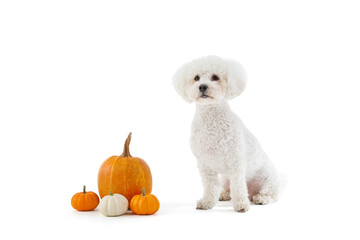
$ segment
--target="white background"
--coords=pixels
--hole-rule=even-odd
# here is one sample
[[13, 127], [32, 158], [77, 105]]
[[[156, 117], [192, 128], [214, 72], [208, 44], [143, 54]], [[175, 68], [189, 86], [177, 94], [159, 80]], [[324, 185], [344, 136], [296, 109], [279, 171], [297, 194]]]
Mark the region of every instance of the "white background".
[[[358, 225], [359, 207], [359, 155], [360, 5], [357, 1], [86, 1], [0, 1], [0, 142], [1, 218], [6, 221], [0, 233], [2, 239], [52, 238], [57, 239], [128, 238], [137, 239], [204, 239], [208, 237], [243, 239], [308, 239], [334, 237], [348, 239], [359, 239]], [[183, 101], [176, 93], [171, 83], [171, 77], [180, 65], [195, 58], [212, 54], [241, 61], [248, 74], [248, 86], [243, 94], [230, 102], [231, 107], [257, 137], [279, 170], [286, 174], [288, 181], [282, 197], [277, 203], [265, 206], [251, 206], [250, 211], [244, 214], [234, 212], [229, 203], [221, 203], [214, 209], [207, 211], [195, 211], [195, 204], [202, 194], [202, 187], [195, 160], [189, 148], [190, 124], [196, 107]], [[83, 183], [90, 190], [97, 192], [97, 172], [102, 162], [108, 157], [121, 154], [124, 140], [131, 130], [134, 136], [129, 149], [133, 156], [141, 157], [149, 164], [153, 175], [153, 192], [161, 201], [161, 208], [157, 214], [150, 216], [127, 215], [115, 218], [106, 218], [98, 212], [76, 212], [70, 205], [71, 195], [81, 191]]]

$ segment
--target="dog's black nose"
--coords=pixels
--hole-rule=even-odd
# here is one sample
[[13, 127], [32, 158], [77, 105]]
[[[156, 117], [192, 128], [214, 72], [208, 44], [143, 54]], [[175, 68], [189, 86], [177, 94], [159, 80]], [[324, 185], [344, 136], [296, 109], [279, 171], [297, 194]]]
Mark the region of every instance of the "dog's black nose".
[[199, 87], [199, 91], [203, 93], [208, 89], [208, 86], [205, 84], [201, 84]]

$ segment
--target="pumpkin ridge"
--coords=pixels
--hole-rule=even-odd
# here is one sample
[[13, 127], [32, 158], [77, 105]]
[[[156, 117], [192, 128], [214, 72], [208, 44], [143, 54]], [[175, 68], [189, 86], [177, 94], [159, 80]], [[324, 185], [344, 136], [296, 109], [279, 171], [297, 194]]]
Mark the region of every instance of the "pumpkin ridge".
[[131, 199], [131, 201], [129, 203], [129, 208], [132, 209], [133, 209], [133, 199]]
[[81, 208], [79, 206], [81, 202], [81, 200], [79, 194], [77, 194], [76, 201], [76, 205], [79, 210], [81, 210]]
[[[127, 176], [127, 171], [129, 167], [129, 163], [127, 159], [124, 158], [123, 164], [124, 166], [124, 170], [125, 174], [123, 174], [123, 179], [125, 184], [123, 184], [124, 188], [124, 193], [127, 193], [128, 191], [128, 183], [127, 178], [128, 174]], [[126, 198], [128, 197], [124, 195]]]
[[155, 196], [154, 198], [152, 194], [151, 197], [153, 203], [152, 207], [153, 205], [151, 214], [156, 212], [158, 209], [157, 210], [158, 205], [156, 199], [155, 201]]
[[[149, 207], [148, 202], [146, 198], [147, 197], [141, 196], [140, 198], [139, 205], [139, 209], [141, 212], [141, 214], [147, 214], [147, 210]], [[144, 210], [145, 208], [145, 212]]]
[[108, 198], [104, 198], [102, 199], [103, 203], [101, 206], [101, 208], [104, 212], [105, 210], [107, 215], [108, 213], [109, 215], [108, 208], [104, 207], [108, 205], [107, 202], [108, 202]]
[[109, 216], [112, 216], [113, 212], [111, 211], [112, 207], [111, 209], [112, 203], [112, 198], [108, 198], [107, 205], [107, 212]]
[[93, 207], [93, 203], [95, 200], [93, 197], [93, 192], [88, 192], [85, 197], [86, 197], [86, 201], [88, 210], [92, 209]]
[[138, 209], [139, 203], [139, 196], [135, 196], [135, 198], [133, 204], [134, 208], [134, 212], [138, 214], [139, 212], [139, 207]]
[[[118, 171], [117, 173], [118, 167], [118, 165], [121, 164], [122, 161], [121, 157], [116, 157], [114, 161], [114, 164], [112, 166], [111, 175], [110, 180], [111, 178], [111, 186], [110, 184], [111, 188], [110, 190], [113, 194], [117, 193], [121, 193], [120, 192], [116, 192], [115, 189], [117, 188], [117, 184], [118, 180], [116, 177], [118, 176]], [[116, 186], [112, 185], [115, 184]]]
[[156, 211], [158, 211], [160, 207], [160, 203], [158, 199], [155, 195], [152, 195], [157, 204], [157, 208]]
[[142, 165], [140, 160], [137, 158], [136, 157], [136, 161], [140, 167], [141, 171], [141, 177], [140, 181], [141, 181], [141, 180], [145, 182], [140, 182], [140, 187], [141, 186], [144, 186], [145, 184], [146, 178], [145, 171], [143, 165]]
[[77, 198], [77, 205], [79, 209], [80, 210], [84, 210], [83, 206], [84, 204], [84, 199], [82, 195], [84, 194], [82, 193], [80, 193]]
[[75, 204], [75, 196], [73, 196], [71, 200], [71, 205], [74, 206], [72, 207], [76, 209], [77, 208]]
[[147, 196], [147, 200], [148, 206], [146, 213], [147, 214], [151, 214], [153, 211], [155, 206], [155, 202], [151, 196], [149, 196], [151, 195]]
[[135, 196], [131, 199], [130, 204], [130, 209], [135, 213], [136, 213], [136, 209], [135, 208], [134, 203], [136, 199], [136, 196]]
[[78, 202], [77, 204], [78, 198], [78, 193], [76, 193], [73, 198], [72, 201], [73, 205], [75, 209], [78, 209]]
[[154, 201], [155, 202], [154, 207], [154, 212], [153, 213], [157, 212], [158, 211], [160, 207], [160, 203], [156, 196], [154, 195], [150, 195], [151, 197]]
[[92, 209], [94, 209], [94, 202], [97, 202], [97, 199], [95, 197], [94, 192], [90, 191], [91, 192], [87, 192], [86, 197], [87, 198], [86, 201], [88, 205], [87, 206], [89, 210]]
[[90, 201], [88, 192], [84, 194], [83, 193], [83, 197], [85, 201], [85, 203], [84, 210], [88, 210], [89, 206], [89, 199]]
[[[116, 160], [112, 160], [111, 168], [110, 181], [110, 185], [109, 183], [110, 187], [110, 191], [113, 191], [113, 182], [114, 168], [116, 164], [117, 160], [117, 158], [114, 159]], [[109, 190], [108, 188], [107, 190]], [[107, 195], [106, 193], [105, 195]]]
[[141, 180], [143, 177], [142, 173], [141, 174], [140, 171], [142, 172], [142, 168], [141, 164], [139, 162], [135, 156], [133, 159], [133, 161], [135, 164], [136, 165], [136, 169], [138, 169], [138, 172], [136, 176], [135, 183], [135, 184], [137, 188], [133, 190], [135, 191], [132, 193], [136, 195], [139, 194], [138, 191], [138, 187], [142, 185], [141, 182]]
[[146, 187], [145, 189], [148, 194], [150, 194], [152, 190], [152, 177], [151, 172], [149, 167], [143, 159], [136, 157], [136, 161], [139, 165], [142, 172], [141, 179], [139, 179], [139, 182], [142, 178], [143, 182], [141, 183], [140, 181], [140, 185], [142, 188], [146, 186], [147, 184], [145, 183], [149, 181], [151, 182], [150, 186]]
[[153, 198], [155, 202], [155, 207], [156, 205], [154, 213], [155, 212], [157, 212], [158, 211], [160, 207], [160, 203], [157, 198], [157, 197], [153, 195]]
[[112, 215], [116, 215], [117, 209], [117, 202], [115, 198], [116, 197], [112, 197], [111, 199], [114, 205], [114, 209], [112, 210], [114, 210], [112, 214]]

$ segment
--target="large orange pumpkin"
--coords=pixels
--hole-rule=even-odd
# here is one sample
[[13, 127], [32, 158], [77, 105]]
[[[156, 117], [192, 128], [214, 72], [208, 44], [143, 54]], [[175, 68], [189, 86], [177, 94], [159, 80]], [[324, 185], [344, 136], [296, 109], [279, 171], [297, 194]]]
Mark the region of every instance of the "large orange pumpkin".
[[111, 191], [114, 193], [118, 193], [126, 197], [130, 203], [133, 196], [142, 193], [142, 188], [145, 187], [147, 193], [151, 194], [152, 186], [152, 177], [150, 169], [146, 162], [142, 159], [137, 157], [131, 157], [129, 150], [129, 146], [131, 139], [131, 133], [130, 133], [124, 144], [124, 150], [121, 156], [113, 156], [104, 161], [100, 168], [98, 175], [98, 182], [99, 194], [101, 198], [107, 195]]

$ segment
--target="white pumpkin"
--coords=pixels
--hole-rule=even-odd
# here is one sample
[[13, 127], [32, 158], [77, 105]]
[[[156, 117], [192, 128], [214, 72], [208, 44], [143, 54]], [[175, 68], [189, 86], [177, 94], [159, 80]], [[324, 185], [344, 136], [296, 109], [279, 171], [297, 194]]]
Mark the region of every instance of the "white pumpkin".
[[129, 203], [128, 201], [123, 195], [119, 194], [114, 194], [110, 191], [110, 195], [104, 196], [101, 201], [99, 207], [99, 211], [104, 215], [109, 217], [118, 216], [119, 216], [125, 213], [128, 209]]

